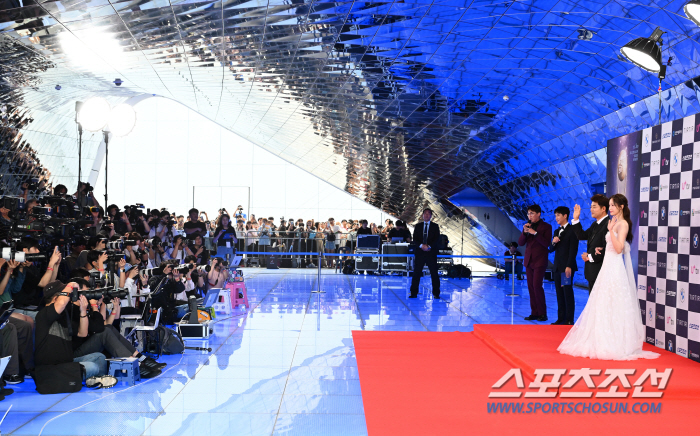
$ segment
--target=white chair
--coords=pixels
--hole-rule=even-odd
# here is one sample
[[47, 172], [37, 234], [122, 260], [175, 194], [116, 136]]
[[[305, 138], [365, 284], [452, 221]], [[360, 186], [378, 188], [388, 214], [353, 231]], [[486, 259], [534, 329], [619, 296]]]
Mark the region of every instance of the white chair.
[[[146, 333], [155, 331], [159, 324], [161, 312], [161, 307], [157, 310], [155, 322], [153, 326], [141, 325], [134, 326], [130, 333], [125, 337], [133, 343], [134, 343], [134, 337], [135, 333], [140, 332], [146, 332]], [[138, 345], [142, 345], [143, 342], [140, 336], [137, 340]], [[156, 337], [156, 341], [160, 340]], [[143, 346], [142, 349], [139, 351], [143, 351]]]

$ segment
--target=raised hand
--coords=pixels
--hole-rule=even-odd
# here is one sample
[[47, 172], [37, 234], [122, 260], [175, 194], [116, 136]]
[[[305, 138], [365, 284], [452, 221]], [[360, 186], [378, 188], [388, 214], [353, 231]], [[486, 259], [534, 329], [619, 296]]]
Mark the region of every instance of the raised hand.
[[581, 212], [581, 208], [580, 205], [576, 204], [575, 203], [573, 215], [573, 220], [579, 220]]
[[614, 218], [609, 219], [608, 226], [608, 231], [611, 232], [617, 222], [617, 216], [612, 217]]

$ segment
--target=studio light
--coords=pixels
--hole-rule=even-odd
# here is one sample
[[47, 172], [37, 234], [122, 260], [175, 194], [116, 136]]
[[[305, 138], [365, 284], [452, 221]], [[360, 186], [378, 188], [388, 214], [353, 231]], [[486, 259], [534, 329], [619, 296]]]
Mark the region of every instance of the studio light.
[[697, 25], [700, 26], [700, 0], [693, 0], [689, 2], [684, 6], [684, 11], [687, 17], [691, 20]]
[[659, 45], [661, 43], [660, 38], [663, 33], [658, 26], [649, 38], [643, 37], [637, 38], [631, 41], [621, 48], [622, 55], [634, 64], [650, 72], [658, 73], [662, 70], [661, 49]]
[[116, 136], [124, 136], [129, 134], [132, 130], [136, 121], [136, 114], [132, 106], [127, 104], [122, 103], [113, 108], [109, 116], [109, 123], [108, 121], [109, 131]]
[[93, 97], [83, 103], [78, 113], [78, 121], [83, 129], [90, 131], [97, 131], [102, 130], [107, 123], [111, 109], [110, 105], [104, 98], [98, 97]]

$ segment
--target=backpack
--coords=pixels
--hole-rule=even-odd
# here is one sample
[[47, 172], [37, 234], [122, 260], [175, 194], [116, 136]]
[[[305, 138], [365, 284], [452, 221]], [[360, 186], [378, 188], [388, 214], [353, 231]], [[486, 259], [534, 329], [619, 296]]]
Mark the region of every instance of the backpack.
[[36, 390], [41, 394], [75, 393], [81, 390], [83, 377], [83, 368], [81, 364], [77, 362], [68, 362], [63, 364], [51, 365], [42, 365], [36, 366], [33, 377], [36, 385]]
[[342, 271], [343, 274], [353, 274], [355, 269], [355, 260], [353, 259], [347, 259], [344, 261], [344, 265]]
[[184, 342], [180, 334], [174, 330], [163, 326], [158, 326], [155, 330], [155, 332], [158, 336], [160, 349], [155, 349], [155, 341], [148, 341], [147, 345], [150, 353], [158, 355], [166, 354], [182, 354], [184, 351]]
[[466, 266], [460, 264], [456, 264], [449, 267], [447, 272], [448, 278], [457, 278], [461, 279], [464, 278], [471, 279], [471, 270]]
[[335, 242], [336, 238], [336, 236], [334, 232], [330, 232], [327, 237], [327, 241], [331, 242]]

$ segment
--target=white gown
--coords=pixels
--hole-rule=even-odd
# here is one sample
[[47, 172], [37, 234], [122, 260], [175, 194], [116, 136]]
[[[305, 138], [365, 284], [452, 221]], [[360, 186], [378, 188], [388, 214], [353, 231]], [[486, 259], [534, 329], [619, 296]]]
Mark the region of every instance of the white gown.
[[641, 350], [645, 339], [645, 327], [642, 320], [635, 281], [631, 266], [631, 259], [629, 253], [629, 243], [625, 244], [624, 253], [616, 253], [608, 233], [606, 237], [606, 252], [601, 269], [583, 312], [558, 348], [559, 353], [580, 357], [604, 360], [633, 360], [641, 358], [651, 359], [659, 357], [657, 353]]

